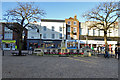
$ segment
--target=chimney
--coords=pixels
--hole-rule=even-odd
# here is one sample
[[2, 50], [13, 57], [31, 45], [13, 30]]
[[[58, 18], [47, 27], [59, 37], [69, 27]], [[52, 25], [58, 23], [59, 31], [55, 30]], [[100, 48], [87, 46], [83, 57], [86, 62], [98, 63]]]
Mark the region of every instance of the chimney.
[[75, 14], [74, 19], [77, 19], [77, 15], [76, 16]]

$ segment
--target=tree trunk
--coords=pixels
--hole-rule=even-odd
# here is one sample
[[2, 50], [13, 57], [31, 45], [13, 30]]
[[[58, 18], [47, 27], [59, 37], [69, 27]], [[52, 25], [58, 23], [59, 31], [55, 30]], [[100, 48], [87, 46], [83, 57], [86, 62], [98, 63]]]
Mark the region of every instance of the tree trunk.
[[20, 31], [19, 38], [19, 56], [21, 56], [22, 44], [22, 33]]
[[106, 52], [107, 51], [108, 51], [107, 47], [108, 49], [107, 38], [107, 30], [104, 31], [104, 35], [105, 47], [105, 54]]
[[24, 36], [23, 43], [23, 49], [26, 50], [27, 49], [26, 45], [27, 46], [26, 38], [25, 37], [27, 36]]

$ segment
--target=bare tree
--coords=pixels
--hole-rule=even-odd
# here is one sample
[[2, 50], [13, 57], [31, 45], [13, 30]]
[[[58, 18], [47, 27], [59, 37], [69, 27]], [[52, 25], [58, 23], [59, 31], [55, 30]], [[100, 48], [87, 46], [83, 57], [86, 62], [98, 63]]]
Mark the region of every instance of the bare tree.
[[19, 55], [21, 55], [22, 45], [22, 34], [24, 30], [24, 29], [28, 29], [25, 27], [30, 27], [32, 26], [27, 26], [31, 23], [29, 22], [40, 21], [41, 17], [45, 15], [46, 14], [45, 11], [36, 6], [34, 5], [36, 4], [29, 2], [31, 3], [19, 3], [18, 1], [18, 6], [13, 9], [6, 11], [6, 14], [4, 14], [4, 20], [6, 20], [8, 22], [16, 22], [20, 24], [21, 28], [16, 28], [12, 26], [6, 25], [8, 28], [18, 33], [19, 39]]
[[96, 28], [100, 30], [103, 30], [104, 32], [104, 36], [105, 46], [105, 50], [106, 52], [108, 47], [107, 40], [107, 30], [112, 27], [115, 27], [113, 25], [115, 24], [119, 16], [118, 11], [120, 11], [120, 9], [118, 9], [118, 3], [116, 2], [103, 2], [105, 3], [101, 3], [96, 7], [90, 11], [85, 13], [84, 15], [83, 13], [83, 17], [84, 17], [89, 20], [93, 20], [96, 22], [89, 26], [91, 28]]

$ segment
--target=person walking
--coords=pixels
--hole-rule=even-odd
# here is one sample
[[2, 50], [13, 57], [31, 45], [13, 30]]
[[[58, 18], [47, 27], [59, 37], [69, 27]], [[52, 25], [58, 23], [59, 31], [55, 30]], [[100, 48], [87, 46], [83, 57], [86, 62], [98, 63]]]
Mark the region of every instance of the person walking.
[[109, 49], [108, 47], [105, 51], [105, 56], [103, 57], [108, 58], [109, 58]]
[[116, 45], [115, 52], [115, 58], [119, 58], [117, 57], [118, 55], [118, 47]]
[[120, 44], [118, 44], [118, 61], [120, 57]]

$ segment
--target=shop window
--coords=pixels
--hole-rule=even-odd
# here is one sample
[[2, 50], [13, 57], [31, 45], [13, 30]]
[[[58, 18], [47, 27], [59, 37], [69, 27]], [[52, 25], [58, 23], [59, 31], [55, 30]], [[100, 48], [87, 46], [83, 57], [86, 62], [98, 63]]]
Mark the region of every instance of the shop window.
[[65, 53], [67, 53], [67, 49], [65, 49]]
[[54, 46], [55, 48], [55, 44], [51, 44], [52, 49]]
[[5, 48], [10, 48], [10, 44], [5, 44]]
[[58, 49], [58, 52], [61, 52], [61, 49]]
[[61, 46], [61, 44], [58, 44], [58, 48], [62, 47]]
[[50, 50], [47, 50], [47, 52], [50, 52]]
[[74, 39], [77, 39], [77, 35], [73, 35]]
[[78, 53], [79, 53], [79, 50], [75, 51]]
[[71, 53], [73, 53], [73, 50], [70, 50]]
[[67, 39], [71, 40], [69, 39], [71, 39], [70, 35], [67, 35]]
[[93, 44], [93, 48], [96, 48], [96, 44]]
[[54, 49], [52, 52], [56, 52]]
[[46, 48], [55, 48], [55, 44], [49, 44], [51, 43], [47, 44], [46, 43]]

